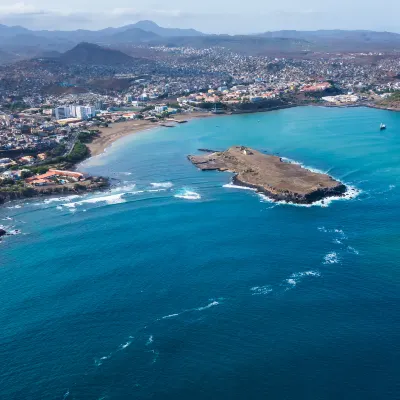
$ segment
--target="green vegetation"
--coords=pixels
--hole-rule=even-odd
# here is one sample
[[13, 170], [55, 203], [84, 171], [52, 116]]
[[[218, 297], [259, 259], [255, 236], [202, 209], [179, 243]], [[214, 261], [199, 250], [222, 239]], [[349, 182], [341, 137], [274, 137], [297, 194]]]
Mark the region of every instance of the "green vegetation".
[[77, 141], [74, 146], [71, 152], [65, 159], [67, 161], [75, 163], [83, 160], [90, 155], [90, 153], [88, 147], [84, 144], [79, 141]]
[[396, 91], [391, 94], [391, 95], [384, 99], [379, 101], [378, 104], [389, 107], [398, 108], [400, 107], [400, 91]]
[[65, 153], [66, 149], [66, 147], [64, 144], [60, 144], [58, 145], [49, 151], [47, 152], [47, 156], [50, 157], [57, 157], [61, 156]]
[[92, 130], [88, 131], [84, 131], [80, 132], [78, 136], [78, 140], [82, 143], [88, 143], [92, 142], [94, 138], [98, 136], [98, 131], [96, 130]]

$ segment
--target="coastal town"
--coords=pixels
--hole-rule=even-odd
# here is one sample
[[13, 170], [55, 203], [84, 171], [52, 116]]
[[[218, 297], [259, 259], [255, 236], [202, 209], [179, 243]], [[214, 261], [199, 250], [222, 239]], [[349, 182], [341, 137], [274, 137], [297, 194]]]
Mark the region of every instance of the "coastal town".
[[304, 105], [314, 105], [330, 107], [365, 106], [392, 109], [399, 107], [400, 79], [400, 55], [393, 53], [371, 53], [319, 54], [309, 58], [250, 56], [218, 48], [203, 48], [154, 46], [149, 48], [152, 56], [145, 61], [141, 59], [129, 66], [124, 64], [112, 66], [83, 63], [61, 64], [49, 58], [38, 58], [0, 67], [0, 192], [37, 193], [37, 186], [74, 189], [84, 177], [77, 178], [72, 171], [76, 164], [87, 157], [98, 153], [91, 144], [103, 140], [103, 147], [119, 137], [112, 132], [122, 126], [126, 132], [154, 127], [173, 127], [195, 116], [266, 111]]

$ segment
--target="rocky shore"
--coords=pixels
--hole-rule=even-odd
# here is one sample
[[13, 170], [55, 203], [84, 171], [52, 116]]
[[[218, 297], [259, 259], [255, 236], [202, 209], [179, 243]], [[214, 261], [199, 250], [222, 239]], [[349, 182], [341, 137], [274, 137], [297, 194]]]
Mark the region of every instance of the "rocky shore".
[[66, 194], [79, 194], [101, 190], [107, 188], [109, 185], [109, 181], [107, 178], [99, 177], [88, 177], [83, 181], [73, 184], [55, 185], [40, 187], [23, 186], [19, 188], [11, 189], [0, 188], [0, 205], [9, 201], [38, 197]]
[[234, 146], [225, 151], [197, 156], [189, 154], [188, 159], [197, 167], [202, 170], [212, 170], [227, 171], [235, 173], [233, 180], [234, 184], [252, 188], [274, 200], [290, 202], [298, 204], [310, 204], [328, 197], [337, 196], [343, 196], [347, 189], [345, 185], [324, 174], [312, 172], [298, 165], [285, 162], [279, 157], [265, 154], [244, 146]]

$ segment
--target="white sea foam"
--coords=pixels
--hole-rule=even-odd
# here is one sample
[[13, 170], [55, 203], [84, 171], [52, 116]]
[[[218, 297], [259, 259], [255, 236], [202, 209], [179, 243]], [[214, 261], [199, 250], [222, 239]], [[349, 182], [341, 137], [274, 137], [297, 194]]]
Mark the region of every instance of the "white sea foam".
[[153, 193], [162, 192], [168, 190], [164, 188], [159, 188], [161, 189], [150, 189], [145, 192]]
[[1, 219], [4, 221], [9, 221], [13, 220], [13, 218], [8, 216], [6, 217]]
[[68, 208], [74, 208], [81, 205], [86, 204], [93, 204], [100, 203], [104, 202], [110, 205], [115, 204], [124, 203], [126, 200], [122, 197], [127, 193], [119, 193], [117, 194], [99, 197], [90, 198], [76, 202], [72, 202], [63, 204], [61, 205]]
[[125, 343], [120, 345], [119, 350], [123, 350], [127, 348], [127, 347], [131, 345], [132, 341], [128, 341]]
[[174, 313], [176, 314], [171, 314], [163, 317], [160, 319], [166, 319], [173, 318], [180, 315], [179, 313]]
[[163, 182], [159, 183], [155, 182], [157, 183], [151, 183], [151, 186], [155, 188], [162, 188], [167, 189], [173, 187], [173, 183], [171, 182]]
[[212, 302], [207, 305], [207, 306], [196, 308], [196, 310], [201, 311], [208, 309], [212, 307], [220, 304], [219, 302], [215, 301]]
[[223, 185], [224, 188], [228, 188], [237, 189], [245, 190], [256, 191], [256, 189], [244, 186], [236, 185], [232, 183], [227, 184]]
[[200, 307], [191, 309], [187, 309], [180, 312], [181, 313], [176, 313], [168, 315], [165, 316], [157, 320], [161, 320], [173, 318], [178, 316], [184, 313], [196, 311], [203, 311], [220, 304], [218, 301], [213, 300], [212, 302], [205, 306]]
[[[356, 198], [362, 191], [351, 185], [344, 183], [347, 188], [346, 192], [341, 196], [335, 196], [327, 197], [321, 200], [314, 202], [310, 204], [299, 204], [291, 202], [283, 201], [276, 201], [261, 193], [258, 194], [263, 202], [268, 202], [277, 204], [282, 205], [289, 205], [299, 207], [304, 207], [309, 208], [315, 206], [324, 207], [328, 207], [333, 201], [342, 200], [350, 200]], [[282, 160], [286, 162], [299, 165], [308, 170], [312, 172], [322, 174], [328, 173], [317, 169], [306, 166], [304, 164], [295, 161], [288, 158], [282, 157]]]
[[193, 191], [186, 189], [182, 189], [173, 196], [176, 198], [177, 198], [189, 200], [197, 200], [201, 199], [201, 195]]
[[147, 340], [146, 345], [147, 346], [153, 343], [153, 335], [150, 335], [149, 339]]
[[333, 242], [333, 243], [338, 244], [343, 244], [343, 242], [338, 239], [334, 239]]
[[348, 251], [354, 254], [359, 255], [359, 251], [354, 248], [350, 246], [348, 246], [347, 249]]
[[336, 252], [331, 252], [327, 254], [326, 254], [324, 258], [324, 264], [328, 265], [331, 264], [335, 264], [339, 263], [339, 258]]
[[10, 209], [21, 209], [22, 207], [23, 206], [18, 204], [14, 206], [10, 206], [6, 208]]
[[136, 186], [136, 184], [128, 181], [124, 181], [122, 186], [118, 186], [114, 187], [110, 190], [111, 193], [115, 193], [128, 192], [133, 191]]
[[319, 271], [315, 271], [312, 270], [308, 271], [295, 273], [291, 275], [291, 278], [300, 278], [308, 276], [319, 277], [320, 277], [320, 273]]
[[320, 275], [319, 271], [315, 271], [311, 270], [309, 271], [293, 273], [289, 278], [285, 280], [286, 284], [290, 286], [288, 287], [294, 287], [305, 277], [319, 277]]
[[290, 285], [294, 287], [295, 286], [296, 286], [298, 281], [292, 278], [290, 278], [285, 281]]
[[99, 359], [95, 359], [95, 366], [101, 366], [104, 362], [105, 361], [109, 359], [110, 357], [111, 359], [112, 354], [107, 355], [109, 356], [104, 356]]
[[64, 400], [68, 397], [70, 393], [69, 390], [69, 388], [65, 394], [64, 393], [63, 400]]
[[273, 290], [270, 285], [265, 285], [267, 286], [256, 286], [251, 288], [250, 290], [253, 292], [252, 295], [265, 295], [271, 293]]
[[159, 356], [159, 352], [158, 351], [153, 349], [154, 350], [150, 350], [148, 351], [154, 355], [152, 362], [153, 365], [157, 360]]
[[133, 174], [130, 172], [119, 172], [120, 176], [121, 175], [129, 176]]

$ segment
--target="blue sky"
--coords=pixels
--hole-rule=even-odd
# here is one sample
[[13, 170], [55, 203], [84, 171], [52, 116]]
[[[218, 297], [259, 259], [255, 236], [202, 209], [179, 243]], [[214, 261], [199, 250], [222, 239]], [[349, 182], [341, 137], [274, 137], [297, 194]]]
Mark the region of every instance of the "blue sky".
[[0, 23], [11, 25], [20, 25], [33, 29], [96, 29], [133, 23], [143, 19], [150, 19], [163, 26], [180, 27], [192, 27], [208, 33], [255, 33], [269, 30], [290, 29], [308, 30], [321, 29], [363, 29], [400, 32], [400, 24], [397, 19], [400, 14], [400, 0], [382, 0], [378, 1], [366, 0], [283, 0], [276, 1], [264, 0], [204, 0], [200, 2], [187, 0], [150, 1], [120, 0], [113, 2], [106, 0], [70, 0], [62, 2], [51, 0], [29, 0], [13, 3], [8, 0], [0, 0]]

